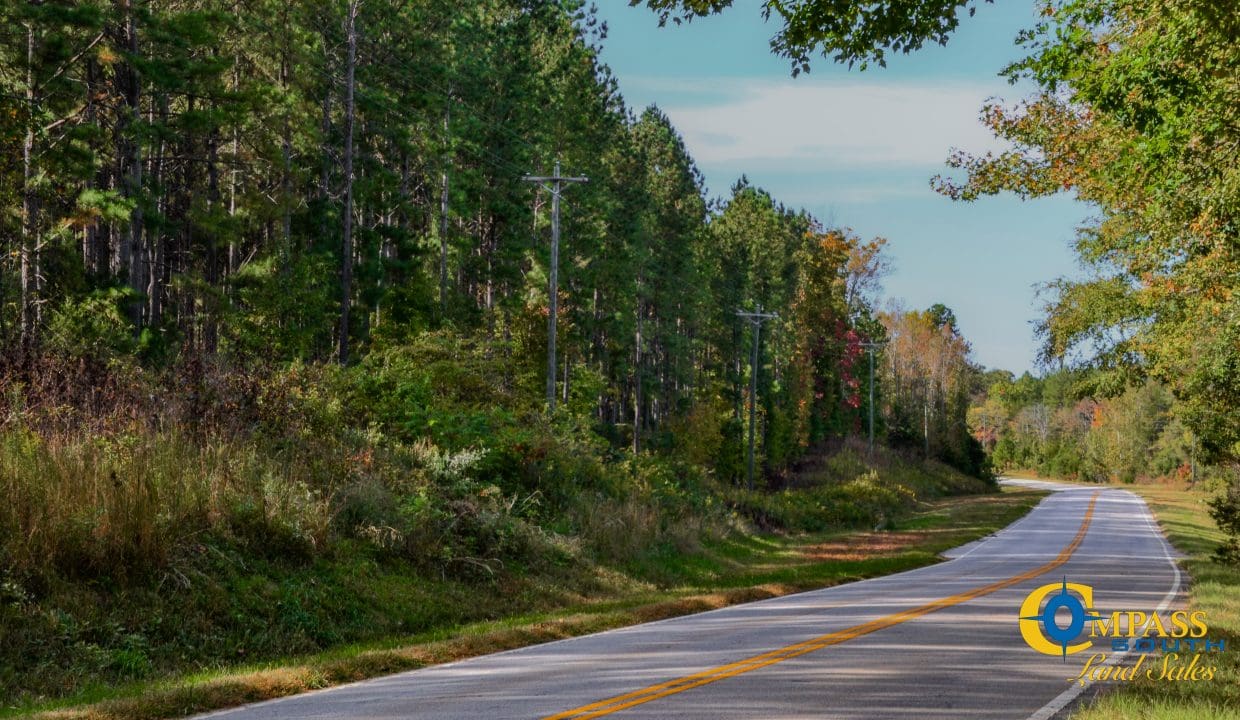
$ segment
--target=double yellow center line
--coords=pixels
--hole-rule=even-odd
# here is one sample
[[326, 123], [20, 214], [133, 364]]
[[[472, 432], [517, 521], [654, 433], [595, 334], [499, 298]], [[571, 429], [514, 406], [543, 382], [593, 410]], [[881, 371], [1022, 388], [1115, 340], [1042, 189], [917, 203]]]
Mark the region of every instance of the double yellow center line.
[[1081, 526], [1072, 541], [1051, 561], [1025, 572], [1000, 581], [861, 624], [748, 658], [569, 710], [544, 718], [544, 720], [586, 720], [603, 716], [768, 666], [857, 638], [950, 607], [955, 606], [1037, 577], [1057, 569], [1069, 560], [1085, 537], [1091, 522], [1098, 496], [1096, 491], [1088, 504]]

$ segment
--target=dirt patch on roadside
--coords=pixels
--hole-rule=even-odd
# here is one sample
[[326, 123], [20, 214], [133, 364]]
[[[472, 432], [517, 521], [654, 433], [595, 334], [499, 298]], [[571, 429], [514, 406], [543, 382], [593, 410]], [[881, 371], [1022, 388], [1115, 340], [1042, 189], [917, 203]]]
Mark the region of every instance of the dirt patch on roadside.
[[957, 531], [944, 529], [940, 530], [929, 530], [903, 531], [886, 531], [854, 533], [836, 540], [804, 546], [800, 551], [803, 556], [814, 561], [857, 561], [897, 555], [908, 549], [933, 542], [938, 536]]

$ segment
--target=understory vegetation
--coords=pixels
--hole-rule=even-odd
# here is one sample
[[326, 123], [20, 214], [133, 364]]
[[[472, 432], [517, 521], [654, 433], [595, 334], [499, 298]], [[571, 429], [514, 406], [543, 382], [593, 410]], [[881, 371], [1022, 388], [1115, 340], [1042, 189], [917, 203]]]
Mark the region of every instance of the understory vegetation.
[[[0, 555], [4, 569], [0, 595], [0, 690], [6, 707], [82, 693], [114, 684], [311, 653], [348, 644], [409, 635], [615, 596], [618, 590], [676, 588], [707, 547], [763, 529], [777, 536], [845, 529], [899, 529], [904, 519], [932, 498], [989, 491], [993, 485], [933, 461], [921, 462], [882, 448], [871, 460], [863, 443], [848, 441], [823, 449], [787, 488], [745, 490], [674, 454], [634, 454], [614, 447], [567, 410], [550, 416], [528, 398], [501, 348], [433, 334], [412, 345], [371, 355], [354, 367], [300, 366], [245, 372], [164, 373], [136, 367], [42, 364], [22, 383], [2, 387], [9, 406], [0, 439]], [[81, 373], [93, 378], [89, 391], [72, 381]]]

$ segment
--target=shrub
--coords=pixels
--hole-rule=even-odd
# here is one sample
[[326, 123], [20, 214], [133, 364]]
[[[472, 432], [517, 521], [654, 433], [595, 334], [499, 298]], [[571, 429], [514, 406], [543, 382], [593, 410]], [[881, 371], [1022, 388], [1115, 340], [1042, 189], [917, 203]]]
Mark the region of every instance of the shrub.
[[1240, 566], [1240, 483], [1233, 481], [1225, 490], [1209, 500], [1210, 514], [1218, 526], [1227, 536], [1225, 540], [1215, 551], [1215, 557], [1221, 562]]
[[866, 527], [878, 529], [891, 527], [896, 517], [908, 508], [916, 499], [915, 491], [905, 486], [885, 480], [875, 471], [869, 470], [847, 482], [825, 484], [804, 489], [788, 489], [772, 494], [739, 492], [735, 500], [737, 511], [763, 528], [815, 532], [835, 528]]
[[52, 312], [48, 325], [46, 339], [49, 350], [74, 358], [89, 358], [115, 361], [129, 356], [137, 349], [131, 324], [122, 309], [124, 305], [141, 301], [139, 296], [133, 289], [112, 287], [94, 291], [80, 299], [67, 299]]
[[711, 393], [697, 399], [686, 412], [670, 418], [666, 424], [666, 431], [672, 440], [671, 444], [676, 454], [687, 462], [702, 467], [712, 467], [719, 462], [725, 441], [725, 428], [732, 417], [732, 407], [716, 393]]
[[702, 537], [721, 532], [727, 523], [727, 507], [719, 499], [721, 489], [697, 466], [664, 456], [640, 455], [604, 467], [606, 492], [579, 494], [571, 509], [576, 532], [596, 557], [608, 560], [632, 560], [657, 550], [693, 551]]

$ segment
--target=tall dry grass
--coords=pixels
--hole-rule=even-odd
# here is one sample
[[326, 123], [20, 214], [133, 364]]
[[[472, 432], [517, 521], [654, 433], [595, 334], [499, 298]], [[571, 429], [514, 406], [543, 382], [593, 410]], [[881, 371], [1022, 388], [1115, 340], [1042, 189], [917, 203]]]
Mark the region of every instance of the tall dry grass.
[[19, 578], [37, 580], [53, 574], [64, 577], [120, 577], [149, 572], [166, 566], [176, 552], [203, 531], [218, 530], [244, 536], [266, 535], [285, 543], [314, 545], [325, 537], [331, 520], [327, 500], [296, 476], [296, 466], [281, 466], [247, 446], [230, 442], [196, 443], [174, 433], [104, 437], [45, 436], [12, 426], [0, 434], [0, 566]]

